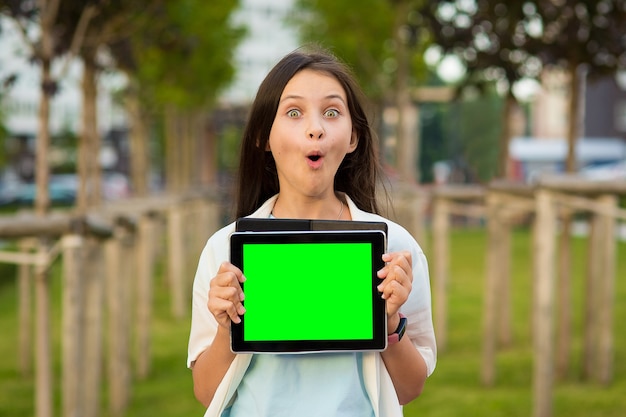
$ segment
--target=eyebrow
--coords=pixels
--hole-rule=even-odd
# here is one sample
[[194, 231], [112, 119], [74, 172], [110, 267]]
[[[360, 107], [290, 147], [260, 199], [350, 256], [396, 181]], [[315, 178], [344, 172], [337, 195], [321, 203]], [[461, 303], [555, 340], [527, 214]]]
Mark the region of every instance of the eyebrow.
[[[324, 99], [338, 99], [344, 103], [344, 105], [348, 105], [347, 104], [343, 97], [339, 94], [328, 94], [330, 95], [324, 97]], [[302, 99], [305, 97], [295, 94], [291, 94], [282, 98], [279, 102], [280, 103], [281, 103], [289, 99]]]

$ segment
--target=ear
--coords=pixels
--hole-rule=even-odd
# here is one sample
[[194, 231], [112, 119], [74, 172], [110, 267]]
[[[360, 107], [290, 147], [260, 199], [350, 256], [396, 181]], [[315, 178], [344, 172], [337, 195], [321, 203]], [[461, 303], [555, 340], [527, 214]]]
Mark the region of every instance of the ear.
[[350, 141], [348, 153], [351, 153], [355, 151], [357, 147], [358, 143], [358, 138], [356, 132], [353, 130]]

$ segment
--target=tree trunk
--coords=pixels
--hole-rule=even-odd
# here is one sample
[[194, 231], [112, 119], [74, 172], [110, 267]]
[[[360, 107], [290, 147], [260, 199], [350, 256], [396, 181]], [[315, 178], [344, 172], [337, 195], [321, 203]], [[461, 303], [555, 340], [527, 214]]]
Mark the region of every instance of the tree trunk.
[[49, 209], [50, 201], [48, 186], [49, 180], [49, 169], [48, 158], [50, 139], [49, 125], [50, 101], [55, 89], [55, 85], [51, 73], [51, 65], [54, 54], [53, 33], [53, 26], [57, 16], [60, 0], [51, 1], [41, 0], [39, 4], [41, 18], [40, 22], [41, 30], [39, 53], [38, 57], [41, 61], [41, 94], [39, 106], [38, 129], [36, 151], [36, 168], [35, 177], [36, 185], [35, 210], [38, 215], [45, 215]]
[[165, 184], [168, 192], [172, 192], [179, 191], [180, 187], [178, 171], [177, 169], [178, 163], [178, 157], [179, 151], [176, 138], [178, 137], [178, 117], [176, 116], [177, 112], [172, 106], [168, 106], [165, 110], [164, 118], [165, 132]]
[[100, 205], [102, 201], [102, 172], [99, 158], [101, 147], [101, 139], [99, 133], [97, 114], [97, 71], [95, 61], [95, 51], [89, 53], [84, 59], [83, 88], [83, 97], [84, 103], [83, 114], [84, 126], [87, 138], [90, 144], [89, 165], [89, 175], [88, 180], [90, 185], [90, 189], [88, 195], [88, 207], [95, 207]]
[[101, 174], [99, 161], [100, 143], [97, 122], [97, 101], [96, 70], [93, 54], [85, 53], [83, 57], [82, 101], [83, 105], [82, 118], [82, 129], [79, 146], [77, 168], [79, 179], [79, 186], [76, 201], [76, 208], [79, 213], [84, 213], [88, 208], [99, 205], [101, 201]]
[[149, 167], [148, 130], [136, 90], [132, 90], [126, 100], [126, 107], [131, 120], [130, 135], [131, 181], [133, 189], [133, 193], [137, 196], [146, 196], [149, 191], [148, 183]]
[[192, 155], [194, 155], [193, 142], [195, 135], [195, 121], [194, 112], [187, 110], [182, 114], [182, 119], [181, 154], [180, 164], [183, 189], [183, 190], [187, 190], [191, 188], [193, 175], [193, 160]]
[[[557, 359], [556, 374], [557, 378], [564, 378], [568, 371], [570, 361], [572, 316], [571, 311], [571, 236], [572, 214], [570, 210], [565, 209], [562, 213], [562, 231], [559, 240], [559, 263], [558, 288], [559, 302], [558, 319], [559, 325], [556, 346], [556, 355]], [[579, 71], [577, 65], [573, 65], [570, 69], [569, 119], [567, 136], [568, 150], [565, 168], [566, 172], [571, 173], [578, 171], [578, 163], [576, 157], [576, 148], [578, 139], [580, 135], [579, 123], [580, 119], [580, 105], [581, 91]]]
[[569, 119], [567, 136], [568, 150], [566, 164], [565, 168], [567, 172], [576, 172], [578, 168], [576, 157], [576, 147], [580, 132], [579, 125], [580, 119], [581, 77], [577, 65], [573, 65], [570, 69], [570, 77], [569, 112]]
[[[38, 131], [36, 149], [36, 174], [35, 172], [36, 184], [35, 210], [38, 215], [45, 215], [49, 209], [50, 201], [48, 185], [49, 179], [49, 168], [48, 159], [50, 139], [49, 123], [50, 113], [50, 102], [52, 94], [51, 60], [46, 57], [42, 57], [42, 86], [39, 107]], [[48, 42], [42, 41], [44, 44]]]
[[509, 146], [512, 134], [512, 115], [515, 109], [517, 102], [511, 90], [509, 91], [506, 97], [502, 113], [502, 122], [503, 120], [500, 142], [498, 165], [498, 177], [508, 179], [510, 179], [512, 175], [509, 160]]
[[412, 105], [408, 83], [410, 62], [407, 41], [402, 33], [409, 10], [409, 4], [405, 0], [397, 3], [394, 30], [394, 38], [396, 50], [396, 60], [397, 64], [396, 81], [395, 102], [397, 110], [396, 141], [396, 166], [403, 179], [411, 183], [419, 180], [417, 166], [416, 150], [419, 149], [418, 138], [416, 133], [417, 117], [415, 109]]

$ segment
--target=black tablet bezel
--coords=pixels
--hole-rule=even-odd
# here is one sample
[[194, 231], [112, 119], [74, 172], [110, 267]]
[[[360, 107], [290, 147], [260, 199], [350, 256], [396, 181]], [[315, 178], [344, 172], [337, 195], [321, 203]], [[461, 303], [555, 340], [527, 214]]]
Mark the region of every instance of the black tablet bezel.
[[236, 232], [242, 232], [249, 231], [253, 232], [274, 231], [327, 231], [350, 230], [380, 230], [387, 234], [388, 230], [388, 224], [382, 221], [326, 220], [307, 219], [271, 218], [263, 218], [241, 217], [236, 220]]
[[[244, 340], [245, 314], [241, 316], [241, 323], [231, 323], [231, 350], [236, 353], [290, 353], [336, 351], [380, 351], [386, 348], [387, 338], [385, 302], [377, 288], [380, 280], [377, 276], [377, 271], [383, 267], [382, 255], [385, 250], [386, 237], [384, 232], [378, 230], [374, 231], [350, 230], [352, 231], [304, 231], [274, 232], [236, 232], [231, 235], [230, 243], [231, 247], [231, 263], [243, 270], [245, 275], [245, 262], [243, 258], [243, 245], [248, 244], [278, 243], [283, 244], [314, 243], [370, 243], [372, 251], [371, 292], [373, 337], [369, 339], [347, 340], [292, 340], [270, 341], [265, 340], [251, 341]], [[343, 322], [345, 326], [350, 326], [351, 319], [350, 311], [343, 311], [339, 305], [337, 319]], [[327, 285], [326, 280], [320, 280], [320, 285]], [[245, 281], [242, 286], [245, 295]], [[274, 325], [280, 325], [279, 321]], [[246, 303], [244, 299], [244, 308]]]

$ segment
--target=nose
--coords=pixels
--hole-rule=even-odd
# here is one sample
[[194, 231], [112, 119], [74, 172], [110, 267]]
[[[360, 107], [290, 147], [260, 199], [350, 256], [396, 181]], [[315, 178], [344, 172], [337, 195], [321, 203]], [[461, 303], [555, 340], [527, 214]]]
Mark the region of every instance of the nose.
[[323, 136], [325, 132], [322, 124], [318, 118], [312, 118], [309, 123], [307, 130], [308, 137], [311, 139], [321, 139]]

